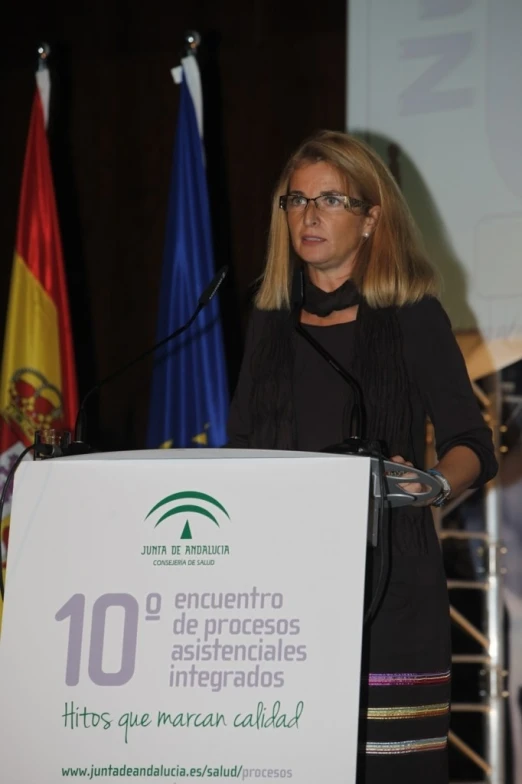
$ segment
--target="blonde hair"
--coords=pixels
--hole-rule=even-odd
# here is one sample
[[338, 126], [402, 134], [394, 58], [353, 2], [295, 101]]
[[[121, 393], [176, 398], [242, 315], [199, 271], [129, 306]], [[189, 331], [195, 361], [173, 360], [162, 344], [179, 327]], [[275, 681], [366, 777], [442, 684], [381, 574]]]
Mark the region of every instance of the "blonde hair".
[[294, 171], [304, 165], [321, 161], [334, 166], [346, 180], [352, 195], [372, 205], [380, 205], [380, 213], [375, 227], [369, 239], [360, 246], [351, 277], [371, 307], [385, 307], [416, 302], [426, 295], [436, 295], [438, 291], [438, 277], [423, 252], [420, 237], [406, 202], [391, 173], [378, 155], [368, 145], [342, 132], [321, 131], [303, 143], [291, 157], [285, 167], [274, 192], [265, 269], [256, 299], [257, 308], [264, 310], [289, 309], [291, 283], [294, 261], [285, 212], [279, 206], [280, 197], [288, 192], [290, 179]]

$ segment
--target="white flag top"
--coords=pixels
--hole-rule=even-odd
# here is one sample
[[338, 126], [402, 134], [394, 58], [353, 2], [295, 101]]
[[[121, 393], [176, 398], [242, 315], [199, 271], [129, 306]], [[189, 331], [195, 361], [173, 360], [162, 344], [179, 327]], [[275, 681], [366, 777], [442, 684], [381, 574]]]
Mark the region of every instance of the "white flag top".
[[194, 56], [189, 56], [181, 60], [181, 66], [174, 67], [171, 71], [174, 80], [176, 84], [180, 84], [184, 75], [191, 96], [194, 107], [200, 138], [203, 139], [203, 106], [201, 81], [199, 69], [197, 62]]

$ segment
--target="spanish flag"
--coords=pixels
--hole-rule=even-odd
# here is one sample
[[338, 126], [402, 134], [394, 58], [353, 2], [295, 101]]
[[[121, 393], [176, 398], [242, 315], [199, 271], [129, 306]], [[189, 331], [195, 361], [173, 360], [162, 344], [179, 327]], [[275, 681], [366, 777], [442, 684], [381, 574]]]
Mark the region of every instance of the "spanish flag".
[[[50, 428], [71, 430], [78, 404], [74, 354], [61, 244], [46, 132], [46, 119], [50, 87], [49, 71], [45, 68], [36, 73], [37, 83], [32, 108], [23, 172], [14, 258], [7, 313], [0, 380], [0, 488], [4, 483], [8, 471], [24, 447], [33, 443], [35, 430]], [[8, 539], [11, 492], [9, 488], [0, 525], [2, 570], [5, 576]], [[2, 608], [0, 599], [0, 622]]]

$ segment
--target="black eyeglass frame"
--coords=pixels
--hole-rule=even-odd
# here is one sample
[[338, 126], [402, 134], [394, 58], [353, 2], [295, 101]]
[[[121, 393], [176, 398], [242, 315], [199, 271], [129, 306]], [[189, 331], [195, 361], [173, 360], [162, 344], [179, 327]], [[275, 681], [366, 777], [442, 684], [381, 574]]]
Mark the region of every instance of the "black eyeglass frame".
[[[361, 208], [366, 215], [373, 205], [371, 203], [343, 194], [328, 194], [324, 193], [316, 197], [306, 197], [300, 193], [298, 197], [306, 200], [306, 204], [303, 208], [303, 211], [307, 209], [308, 205], [311, 201], [314, 202], [314, 206], [318, 209], [316, 201], [320, 198], [330, 195], [334, 196], [344, 202], [344, 208], [348, 210], [352, 208]], [[288, 199], [291, 194], [287, 194], [279, 197], [279, 208], [287, 212], [287, 203]]]

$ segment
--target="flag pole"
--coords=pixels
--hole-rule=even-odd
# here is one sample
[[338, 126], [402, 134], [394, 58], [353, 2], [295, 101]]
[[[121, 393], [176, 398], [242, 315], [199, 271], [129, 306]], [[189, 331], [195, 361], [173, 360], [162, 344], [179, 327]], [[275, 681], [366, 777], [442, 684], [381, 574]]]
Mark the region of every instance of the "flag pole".
[[37, 53], [38, 57], [35, 77], [42, 104], [44, 119], [44, 125], [46, 132], [48, 125], [51, 87], [51, 77], [49, 69], [49, 58], [51, 54], [51, 48], [48, 43], [42, 42], [38, 47]]
[[51, 48], [49, 44], [43, 41], [38, 47], [37, 52], [38, 56], [37, 71], [48, 70], [48, 60], [51, 53]]
[[198, 31], [193, 30], [189, 30], [185, 32], [184, 39], [184, 56], [193, 56], [197, 55], [198, 51], [201, 41], [201, 36]]

